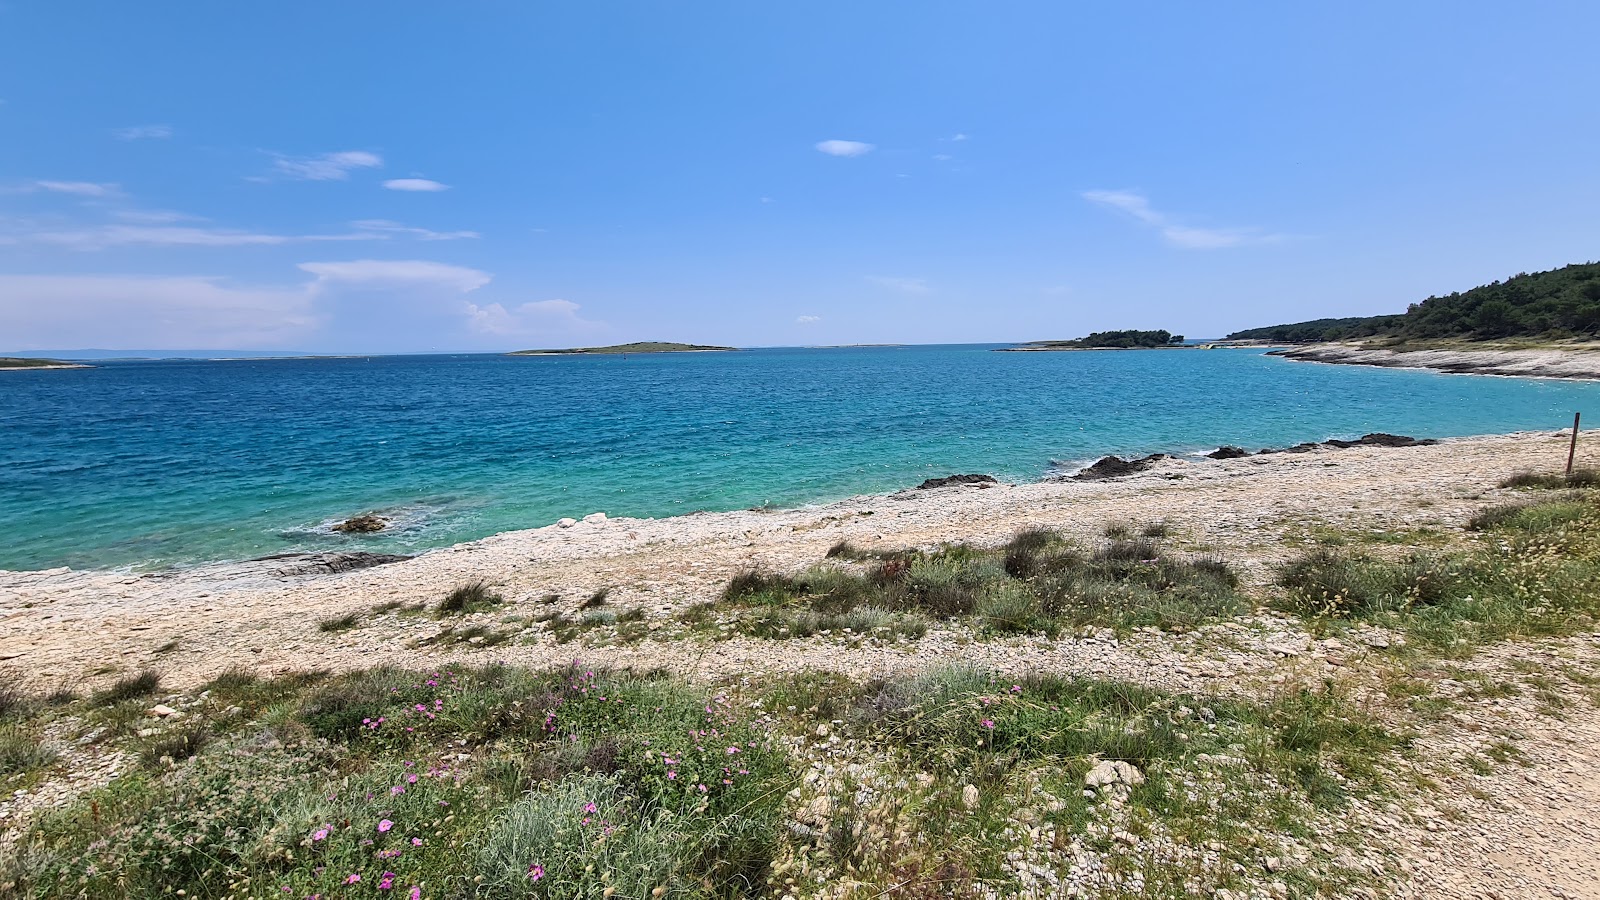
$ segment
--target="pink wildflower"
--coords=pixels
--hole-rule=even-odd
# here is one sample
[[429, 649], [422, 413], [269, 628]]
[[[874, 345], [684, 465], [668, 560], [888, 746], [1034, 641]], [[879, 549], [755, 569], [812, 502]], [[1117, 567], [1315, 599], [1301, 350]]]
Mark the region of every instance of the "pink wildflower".
[[391, 890], [396, 876], [394, 872], [385, 871], [382, 876], [377, 888], [380, 890]]
[[527, 871], [527, 876], [534, 881], [537, 881], [544, 877], [545, 871], [541, 864], [532, 864]]
[[423, 845], [423, 840], [418, 837], [413, 837], [410, 842], [415, 847], [419, 847]]
[[592, 802], [585, 804], [583, 811], [586, 813], [593, 813], [597, 812], [597, 806]]
[[345, 878], [343, 883], [347, 885], [361, 882], [361, 875], [354, 873], [352, 873]]
[[377, 825], [377, 831], [380, 833], [387, 833], [392, 828], [394, 824], [391, 820], [383, 819]]
[[408, 900], [421, 900], [422, 893], [419, 886], [412, 886], [408, 896]]
[[981, 723], [984, 728], [993, 730], [996, 726], [994, 721], [990, 719], [984, 719]]
[[330, 833], [329, 828], [331, 826], [324, 826], [316, 831], [312, 836], [313, 842], [319, 842], [328, 838]]

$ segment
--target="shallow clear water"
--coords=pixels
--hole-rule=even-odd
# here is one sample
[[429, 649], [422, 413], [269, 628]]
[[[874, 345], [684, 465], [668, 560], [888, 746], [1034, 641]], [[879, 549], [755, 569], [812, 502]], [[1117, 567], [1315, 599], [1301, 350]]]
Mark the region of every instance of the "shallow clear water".
[[[1379, 431], [1434, 437], [1564, 427], [1574, 410], [1600, 405], [1600, 384], [1466, 376], [1290, 362], [1249, 350], [995, 353], [987, 345], [580, 357], [444, 356], [301, 360], [123, 362], [85, 369], [0, 374], [0, 568], [153, 566], [238, 558], [297, 549], [423, 549], [596, 511], [638, 517], [818, 501], [901, 488], [931, 476], [973, 471], [1026, 480], [1109, 453], [1204, 452], [1224, 443], [1256, 448]], [[371, 509], [398, 516], [400, 529], [368, 538], [331, 534], [328, 524]]]

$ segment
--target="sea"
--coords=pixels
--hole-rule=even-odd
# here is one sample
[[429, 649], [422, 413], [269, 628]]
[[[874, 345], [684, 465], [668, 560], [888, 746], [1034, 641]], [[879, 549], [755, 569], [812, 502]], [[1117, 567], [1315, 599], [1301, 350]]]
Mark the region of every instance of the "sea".
[[[1379, 431], [1432, 438], [1569, 427], [1575, 410], [1600, 410], [1600, 383], [1477, 376], [1287, 361], [1255, 349], [997, 353], [993, 344], [589, 356], [418, 355], [341, 358], [107, 361], [88, 369], [0, 372], [0, 570], [52, 568], [152, 570], [287, 552], [347, 549], [411, 553], [599, 511], [611, 516], [654, 517], [757, 507], [792, 507], [905, 488], [930, 477], [975, 472], [1023, 482], [1072, 471], [1103, 455], [1202, 454], [1226, 444], [1258, 449]], [[369, 511], [392, 519], [393, 528], [370, 536], [339, 535], [330, 526]]]

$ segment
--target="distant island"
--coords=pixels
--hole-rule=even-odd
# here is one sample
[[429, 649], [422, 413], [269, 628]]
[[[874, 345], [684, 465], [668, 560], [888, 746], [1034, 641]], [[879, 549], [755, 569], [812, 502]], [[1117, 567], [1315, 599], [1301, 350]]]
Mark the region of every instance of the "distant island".
[[61, 360], [45, 358], [0, 357], [0, 369], [62, 369], [91, 368], [91, 366]]
[[1257, 340], [1281, 343], [1310, 343], [1359, 340], [1391, 347], [1405, 343], [1436, 347], [1448, 342], [1552, 342], [1576, 339], [1600, 340], [1600, 263], [1589, 262], [1537, 273], [1525, 273], [1463, 292], [1431, 297], [1411, 305], [1404, 314], [1322, 319], [1242, 330], [1227, 335], [1228, 340]]
[[1071, 340], [1037, 341], [1028, 342], [1015, 347], [999, 348], [1003, 351], [1038, 351], [1116, 349], [1144, 349], [1165, 348], [1181, 345], [1185, 339], [1183, 335], [1175, 335], [1165, 330], [1119, 330], [1092, 333], [1082, 338]]
[[601, 347], [557, 349], [541, 349], [516, 351], [506, 354], [513, 356], [553, 355], [597, 355], [693, 352], [732, 351], [738, 349], [731, 347], [668, 342], [635, 342]]

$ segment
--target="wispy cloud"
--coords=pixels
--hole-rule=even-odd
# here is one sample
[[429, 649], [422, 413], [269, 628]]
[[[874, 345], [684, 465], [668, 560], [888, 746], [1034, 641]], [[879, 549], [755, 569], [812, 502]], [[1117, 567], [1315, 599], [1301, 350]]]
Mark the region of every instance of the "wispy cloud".
[[346, 180], [352, 170], [366, 168], [377, 168], [383, 165], [382, 156], [366, 151], [344, 151], [307, 157], [277, 156], [274, 161], [274, 170], [278, 175], [299, 180], [321, 181]]
[[1284, 240], [1284, 236], [1253, 227], [1233, 228], [1207, 228], [1182, 224], [1168, 214], [1155, 210], [1143, 194], [1124, 190], [1093, 190], [1084, 192], [1083, 197], [1092, 203], [1119, 211], [1156, 230], [1171, 244], [1190, 249], [1217, 249], [1252, 244], [1272, 243]]
[[955, 142], [960, 142], [967, 141], [970, 137], [964, 133], [957, 133], [949, 138], [950, 141]]
[[386, 241], [401, 238], [435, 241], [477, 238], [478, 234], [470, 231], [440, 232], [384, 220], [367, 220], [351, 223], [352, 231], [329, 233], [278, 233], [209, 226], [172, 224], [197, 219], [180, 213], [127, 210], [113, 214], [126, 222], [75, 227], [43, 227], [31, 222], [0, 221], [0, 226], [10, 226], [9, 231], [0, 230], [0, 238], [10, 243], [39, 243], [81, 251], [94, 251], [121, 246], [182, 247], [230, 247], [273, 246], [306, 243], [362, 241]]
[[865, 276], [868, 281], [879, 286], [907, 294], [925, 294], [929, 292], [930, 288], [925, 279], [914, 277], [903, 277], [877, 276]]
[[800, 315], [795, 320], [796, 324], [807, 325], [817, 323], [821, 321], [821, 317], [813, 315]]
[[23, 191], [40, 191], [92, 198], [106, 198], [120, 196], [122, 192], [119, 185], [112, 183], [102, 183], [78, 181], [36, 180], [29, 183], [22, 188]]
[[439, 192], [449, 190], [450, 186], [434, 180], [422, 178], [402, 178], [383, 181], [383, 187], [390, 190], [406, 192]]
[[131, 141], [149, 139], [166, 139], [172, 137], [173, 129], [167, 125], [144, 125], [116, 129], [112, 132], [118, 140]]
[[301, 263], [298, 268], [317, 277], [317, 286], [337, 284], [388, 287], [423, 284], [445, 287], [464, 293], [478, 289], [492, 280], [490, 273], [475, 269], [424, 260], [365, 260]]
[[825, 154], [838, 157], [857, 157], [869, 153], [875, 149], [875, 145], [868, 143], [855, 141], [831, 139], [822, 141], [815, 145], [815, 149]]
[[361, 220], [351, 223], [353, 227], [363, 232], [378, 236], [408, 236], [427, 241], [440, 241], [466, 239], [475, 239], [480, 237], [479, 232], [463, 230], [459, 231], [441, 232], [419, 227], [408, 226], [394, 221], [374, 219], [375, 220]]

